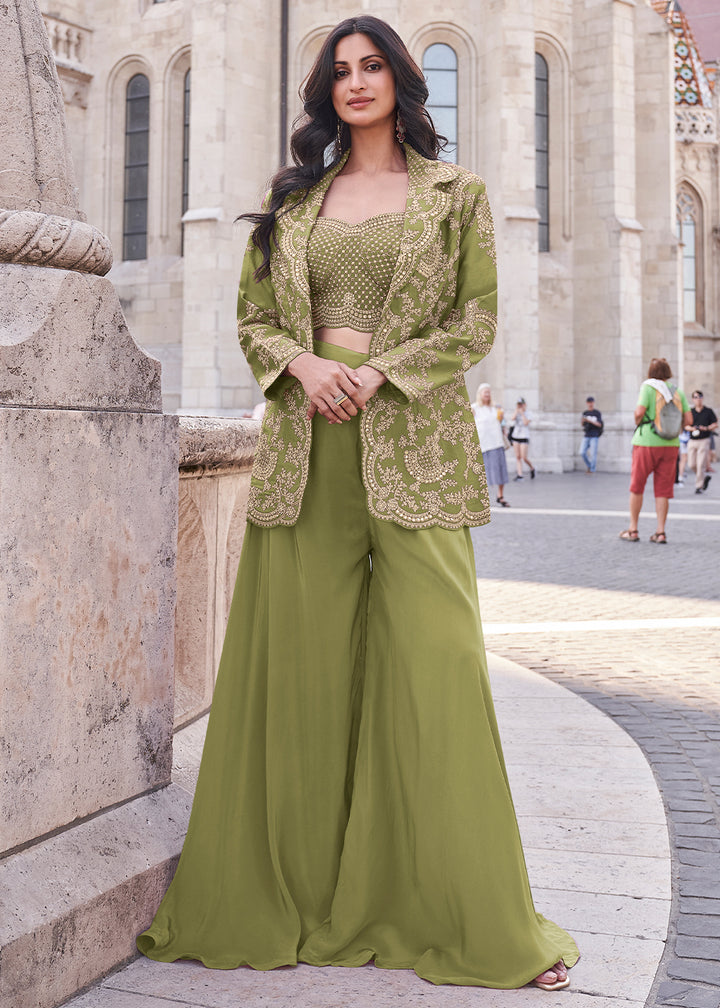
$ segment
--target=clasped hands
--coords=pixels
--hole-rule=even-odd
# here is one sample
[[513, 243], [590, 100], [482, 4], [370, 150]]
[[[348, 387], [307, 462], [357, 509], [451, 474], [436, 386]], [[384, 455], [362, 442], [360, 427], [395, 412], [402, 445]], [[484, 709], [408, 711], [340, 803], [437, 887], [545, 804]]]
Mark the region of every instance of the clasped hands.
[[[337, 424], [356, 416], [359, 410], [364, 410], [367, 402], [386, 380], [385, 376], [375, 368], [364, 364], [357, 368], [352, 368], [343, 363], [319, 357], [307, 350], [293, 359], [286, 368], [288, 373], [299, 380], [310, 401], [306, 415], [310, 419], [318, 412], [331, 423]], [[348, 396], [339, 403], [335, 401], [343, 395]]]

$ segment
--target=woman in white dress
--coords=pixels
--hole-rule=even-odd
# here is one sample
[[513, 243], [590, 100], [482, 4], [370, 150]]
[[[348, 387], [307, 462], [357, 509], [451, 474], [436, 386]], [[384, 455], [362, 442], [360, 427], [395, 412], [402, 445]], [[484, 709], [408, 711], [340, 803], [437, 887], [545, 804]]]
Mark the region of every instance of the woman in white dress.
[[496, 500], [502, 507], [510, 507], [509, 503], [505, 500], [503, 493], [508, 478], [502, 420], [504, 415], [502, 407], [492, 403], [491, 386], [487, 383], [481, 383], [477, 391], [476, 400], [472, 407], [483, 456], [488, 486], [497, 486], [498, 490]]

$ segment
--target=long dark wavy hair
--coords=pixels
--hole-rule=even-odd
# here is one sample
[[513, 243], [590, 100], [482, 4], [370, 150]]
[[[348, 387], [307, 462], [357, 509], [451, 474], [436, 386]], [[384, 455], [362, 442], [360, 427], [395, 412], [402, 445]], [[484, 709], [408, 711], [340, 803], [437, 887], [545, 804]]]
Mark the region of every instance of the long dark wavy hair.
[[[344, 20], [333, 29], [325, 40], [318, 56], [300, 91], [304, 112], [294, 124], [290, 147], [293, 164], [281, 168], [272, 179], [269, 205], [262, 212], [241, 214], [238, 219], [247, 219], [253, 224], [252, 242], [263, 253], [263, 261], [254, 274], [257, 281], [270, 273], [271, 243], [278, 213], [288, 195], [298, 192], [299, 198], [292, 206], [297, 206], [305, 199], [310, 188], [339, 160], [350, 145], [350, 131], [342, 122], [338, 141], [338, 118], [332, 103], [331, 93], [334, 80], [334, 61], [336, 44], [344, 37], [357, 33], [366, 34], [386, 57], [394, 76], [397, 107], [405, 127], [405, 142], [426, 158], [436, 160], [447, 139], [436, 133], [432, 120], [425, 106], [428, 96], [428, 89], [422, 72], [412, 58], [401, 38], [386, 22], [368, 14]], [[327, 153], [332, 146], [332, 155], [328, 164]]]

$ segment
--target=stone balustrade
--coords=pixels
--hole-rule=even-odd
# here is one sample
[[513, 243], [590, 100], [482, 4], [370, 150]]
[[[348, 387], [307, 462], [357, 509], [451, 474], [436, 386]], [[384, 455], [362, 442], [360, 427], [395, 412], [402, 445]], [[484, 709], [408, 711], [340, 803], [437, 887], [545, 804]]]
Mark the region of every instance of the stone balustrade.
[[92, 31], [54, 15], [44, 14], [43, 18], [55, 61], [66, 108], [76, 107], [83, 110], [87, 108], [89, 89], [93, 76], [88, 67], [90, 60], [90, 46]]
[[177, 564], [177, 598], [175, 640], [175, 728], [182, 727], [204, 713], [210, 706], [238, 564], [244, 531], [251, 470], [260, 425], [258, 421], [230, 418], [182, 416], [180, 420], [179, 509]]
[[81, 64], [86, 58], [90, 35], [89, 30], [54, 15], [44, 14], [43, 18], [51, 45], [56, 61], [66, 61], [76, 64]]

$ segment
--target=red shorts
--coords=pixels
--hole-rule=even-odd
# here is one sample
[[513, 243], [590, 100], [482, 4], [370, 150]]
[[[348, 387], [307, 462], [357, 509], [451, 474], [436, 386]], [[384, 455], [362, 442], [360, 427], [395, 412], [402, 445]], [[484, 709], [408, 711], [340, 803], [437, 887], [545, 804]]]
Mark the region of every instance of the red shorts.
[[672, 499], [674, 495], [673, 491], [679, 449], [675, 446], [646, 446], [634, 445], [632, 452], [632, 463], [630, 489], [631, 493], [643, 495], [649, 474], [653, 473], [653, 482], [654, 496], [663, 498]]

